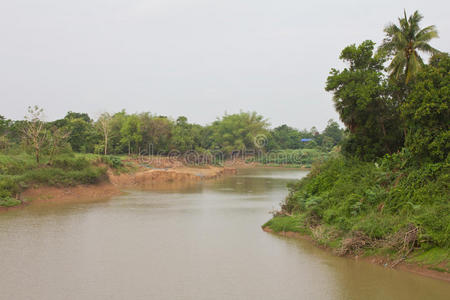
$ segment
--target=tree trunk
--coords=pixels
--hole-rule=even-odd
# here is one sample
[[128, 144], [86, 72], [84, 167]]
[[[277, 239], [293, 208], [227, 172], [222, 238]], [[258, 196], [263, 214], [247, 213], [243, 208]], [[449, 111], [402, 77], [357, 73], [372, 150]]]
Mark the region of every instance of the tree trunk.
[[39, 148], [35, 148], [35, 155], [37, 164], [39, 165], [40, 161]]
[[[385, 138], [387, 134], [386, 135], [386, 131], [383, 120], [380, 120], [380, 123], [383, 134], [383, 137]], [[384, 144], [386, 149], [388, 153], [392, 153], [388, 143], [384, 140]]]
[[109, 136], [105, 135], [105, 142], [104, 155], [107, 155], [107, 151], [108, 141], [108, 137]]

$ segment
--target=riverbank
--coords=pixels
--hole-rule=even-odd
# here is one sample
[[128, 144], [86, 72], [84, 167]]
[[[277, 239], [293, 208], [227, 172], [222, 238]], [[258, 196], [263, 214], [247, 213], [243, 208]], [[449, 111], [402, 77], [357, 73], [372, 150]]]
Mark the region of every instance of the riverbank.
[[131, 172], [120, 173], [111, 168], [106, 171], [106, 176], [101, 182], [87, 185], [82, 184], [74, 186], [59, 186], [37, 185], [28, 188], [18, 194], [17, 199], [21, 204], [10, 207], [0, 207], [0, 212], [21, 208], [28, 205], [57, 202], [57, 203], [78, 202], [93, 202], [122, 194], [124, 189], [142, 189], [149, 188], [170, 183], [179, 184], [189, 184], [203, 180], [208, 180], [218, 178], [225, 175], [231, 175], [236, 173], [236, 169], [229, 167], [206, 166], [198, 167], [191, 167], [180, 165], [172, 168], [156, 169], [149, 169], [145, 167], [139, 167], [135, 161], [135, 167]]
[[[121, 188], [144, 188], [153, 187], [163, 182], [171, 182], [172, 187], [175, 183], [184, 185], [188, 182], [193, 182], [206, 179], [212, 179], [227, 174], [232, 174], [241, 168], [274, 167], [255, 162], [251, 162], [243, 159], [236, 159], [225, 161], [222, 166], [214, 164], [189, 164], [185, 159], [160, 156], [109, 156], [90, 154], [72, 153], [68, 152], [57, 156], [53, 159], [46, 158], [37, 163], [34, 157], [26, 153], [10, 154], [0, 154], [0, 212], [13, 207], [19, 207], [29, 204], [27, 198], [38, 198], [41, 189], [43, 195], [49, 194], [49, 189], [53, 192], [51, 198], [68, 197], [67, 194], [82, 195], [81, 189], [77, 189], [72, 187], [89, 187], [96, 190], [96, 185], [110, 183]], [[59, 194], [58, 189], [69, 192]], [[92, 192], [94, 199], [96, 193]]]
[[[377, 255], [363, 255], [365, 254], [357, 255], [349, 253], [344, 255], [345, 258], [368, 262], [388, 268], [391, 268], [412, 273], [423, 276], [445, 281], [450, 283], [450, 273], [431, 269], [427, 266], [418, 263], [402, 261], [393, 266], [391, 265], [397, 261], [387, 256]], [[277, 235], [289, 238], [306, 240], [312, 243], [316, 246], [333, 255], [340, 255], [335, 251], [337, 249], [313, 239], [315, 238], [309, 234], [292, 231], [276, 231], [268, 226], [262, 226], [262, 230], [268, 233]]]
[[225, 161], [223, 166], [213, 165], [188, 165], [182, 160], [159, 156], [133, 158], [135, 157], [124, 157], [88, 155], [75, 154], [58, 158], [52, 166], [46, 165], [37, 166], [27, 157], [22, 156], [8, 162], [7, 169], [14, 171], [11, 175], [7, 175], [4, 179], [9, 184], [5, 186], [9, 191], [9, 205], [0, 206], [0, 212], [23, 207], [35, 203], [50, 202], [95, 201], [120, 194], [122, 189], [171, 188], [185, 186], [203, 180], [215, 179], [222, 176], [235, 174], [238, 169], [261, 168], [284, 168], [293, 166], [281, 165], [271, 165], [239, 159]]
[[314, 167], [306, 177], [289, 186], [289, 195], [282, 204], [280, 209], [263, 227], [279, 233], [296, 232], [296, 237], [308, 235], [315, 244], [327, 249], [340, 256], [364, 258], [390, 268], [404, 268], [413, 272], [450, 281], [450, 239], [447, 226], [450, 222], [450, 210], [448, 182], [448, 165], [444, 163], [426, 164], [421, 165], [413, 164], [408, 165], [406, 159], [399, 154], [381, 159], [376, 163], [338, 156]]
[[114, 185], [122, 188], [137, 187], [142, 188], [163, 182], [174, 182], [197, 181], [217, 178], [224, 175], [237, 173], [235, 168], [210, 166], [196, 167], [180, 166], [182, 167], [178, 167], [167, 169], [159, 169], [141, 170], [137, 172], [130, 173], [114, 174], [112, 171], [108, 172], [108, 180]]

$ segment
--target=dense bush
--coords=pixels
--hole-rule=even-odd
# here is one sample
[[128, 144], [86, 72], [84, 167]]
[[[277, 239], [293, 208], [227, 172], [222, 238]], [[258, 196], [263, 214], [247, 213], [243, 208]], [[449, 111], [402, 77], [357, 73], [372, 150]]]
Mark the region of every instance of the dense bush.
[[106, 164], [110, 167], [116, 169], [123, 167], [123, 164], [121, 158], [117, 156], [113, 156], [110, 155], [106, 156], [102, 156], [101, 158], [102, 162]]
[[0, 174], [10, 174], [12, 175], [17, 174], [21, 174], [26, 171], [37, 167], [37, 164], [32, 156], [24, 153], [17, 155], [8, 155], [0, 153]]
[[282, 207], [284, 211], [290, 214], [302, 214], [305, 218], [305, 222], [313, 222], [332, 226], [339, 230], [349, 233], [359, 231], [374, 239], [385, 239], [396, 232], [412, 224], [418, 228], [420, 232], [419, 244], [429, 244], [440, 247], [450, 248], [450, 214], [449, 163], [426, 164], [419, 168], [409, 166], [401, 160], [405, 159], [403, 153], [391, 156], [386, 157], [375, 163], [363, 162], [359, 160], [341, 157], [331, 159], [313, 169], [307, 177], [290, 186], [290, 193]]

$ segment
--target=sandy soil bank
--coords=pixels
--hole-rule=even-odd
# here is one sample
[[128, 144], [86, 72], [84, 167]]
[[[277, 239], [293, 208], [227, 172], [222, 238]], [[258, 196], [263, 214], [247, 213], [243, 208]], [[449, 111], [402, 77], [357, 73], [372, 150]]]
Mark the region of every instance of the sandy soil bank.
[[57, 201], [58, 203], [71, 202], [76, 200], [78, 202], [89, 202], [94, 200], [105, 199], [118, 195], [122, 193], [118, 187], [107, 182], [102, 182], [104, 183], [93, 185], [82, 185], [71, 187], [45, 187], [47, 186], [27, 189], [21, 194], [21, 198], [32, 200], [29, 204], [53, 202]]
[[213, 179], [228, 174], [235, 174], [237, 170], [233, 168], [208, 166], [203, 168], [178, 167], [167, 169], [156, 169], [142, 170], [135, 173], [127, 173], [115, 175], [111, 172], [108, 173], [109, 180], [113, 185], [124, 188], [135, 187], [144, 188], [148, 186], [152, 186], [159, 183], [168, 182], [187, 182], [198, 181], [208, 179]]
[[[450, 282], [450, 274], [448, 273], [431, 270], [421, 265], [402, 262], [393, 268], [399, 270], [406, 271], [420, 275]], [[271, 228], [267, 227], [262, 227], [263, 231], [270, 233], [288, 237], [306, 240], [313, 242], [312, 238], [308, 235], [301, 234], [296, 232], [274, 232]], [[350, 258], [356, 260], [361, 260], [366, 261], [383, 266], [389, 261], [385, 258], [381, 257], [367, 257], [349, 256], [345, 257]], [[320, 248], [332, 252], [330, 248], [328, 248], [321, 246], [317, 246]]]
[[123, 193], [120, 189], [133, 188], [146, 188], [164, 186], [168, 184], [180, 186], [204, 180], [217, 178], [224, 175], [236, 173], [236, 169], [227, 167], [206, 166], [201, 168], [197, 168], [182, 166], [178, 167], [159, 169], [140, 168], [137, 172], [115, 175], [111, 170], [107, 172], [108, 177], [107, 181], [93, 185], [80, 185], [72, 187], [57, 187], [41, 186], [28, 189], [21, 193], [20, 198], [24, 204], [10, 208], [0, 207], [0, 212], [21, 208], [28, 205], [35, 205], [44, 203], [91, 202], [107, 199]]

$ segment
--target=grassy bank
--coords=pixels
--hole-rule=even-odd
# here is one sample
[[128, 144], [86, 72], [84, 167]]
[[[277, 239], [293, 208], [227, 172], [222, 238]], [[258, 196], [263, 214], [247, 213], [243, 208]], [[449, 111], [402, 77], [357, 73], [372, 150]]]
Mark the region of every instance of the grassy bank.
[[392, 267], [404, 261], [427, 265], [430, 269], [450, 273], [450, 223], [449, 166], [448, 162], [413, 166], [408, 164], [404, 154], [397, 154], [372, 163], [341, 157], [334, 158], [314, 167], [308, 176], [289, 187], [290, 193], [282, 205], [282, 210], [271, 220], [263, 225], [276, 232], [289, 231], [310, 235], [317, 243], [333, 249], [338, 255], [384, 256]]
[[98, 183], [106, 178], [106, 172], [108, 168], [120, 169], [123, 165], [121, 159], [117, 157], [107, 156], [100, 156], [92, 154], [79, 154], [69, 153], [57, 156], [53, 161], [51, 165], [45, 160], [38, 165], [33, 156], [25, 153], [15, 155], [9, 154], [0, 154], [0, 206], [9, 207], [20, 205], [22, 202], [19, 196], [21, 192], [30, 187], [42, 186], [68, 187], [83, 184], [94, 184]]

